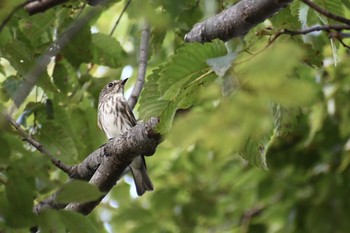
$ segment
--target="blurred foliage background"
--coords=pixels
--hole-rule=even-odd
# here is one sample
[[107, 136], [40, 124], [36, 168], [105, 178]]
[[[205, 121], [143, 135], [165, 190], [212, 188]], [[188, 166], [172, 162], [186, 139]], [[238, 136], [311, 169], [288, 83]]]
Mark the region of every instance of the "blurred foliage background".
[[[87, 217], [72, 212], [49, 210], [36, 217], [32, 212], [33, 205], [46, 197], [65, 184], [67, 176], [50, 164], [49, 159], [32, 148], [1, 117], [0, 128], [0, 232], [28, 232], [29, 227], [38, 224], [43, 232], [231, 232], [258, 233], [269, 232], [347, 232], [350, 227], [350, 171], [350, 105], [349, 50], [323, 31], [300, 36], [283, 35], [268, 47], [269, 37], [282, 29], [297, 30], [316, 25], [334, 23], [297, 0], [271, 18], [260, 24], [242, 38], [237, 38], [225, 43], [218, 41], [202, 44], [185, 44], [183, 38], [195, 23], [238, 2], [233, 0], [165, 0], [133, 0], [124, 14], [113, 35], [109, 35], [126, 2], [113, 0], [85, 26], [51, 62], [23, 105], [16, 112], [14, 117], [26, 130], [58, 158], [68, 164], [77, 164], [107, 140], [96, 125], [98, 94], [104, 85], [111, 80], [129, 77], [126, 94], [130, 93], [137, 74], [140, 35], [146, 21], [151, 25], [151, 41], [146, 82], [139, 102], [134, 111], [138, 118], [145, 120], [152, 116], [160, 117], [161, 121], [158, 130], [165, 135], [154, 156], [147, 159], [149, 173], [156, 190], [137, 198], [131, 177], [127, 176], [119, 182], [96, 209]], [[23, 77], [36, 63], [36, 59], [45, 52], [51, 43], [56, 39], [89, 8], [80, 1], [71, 1], [30, 17], [23, 9], [17, 12], [0, 33], [0, 108], [2, 112], [12, 105], [14, 96], [23, 82]], [[349, 0], [316, 0], [315, 3], [337, 15], [349, 17]], [[2, 22], [13, 7], [22, 1], [0, 1], [0, 18]]]

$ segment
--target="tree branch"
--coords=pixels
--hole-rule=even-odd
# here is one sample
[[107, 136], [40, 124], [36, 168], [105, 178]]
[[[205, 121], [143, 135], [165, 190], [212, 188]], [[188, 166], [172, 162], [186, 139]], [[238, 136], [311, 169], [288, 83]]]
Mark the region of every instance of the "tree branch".
[[[152, 118], [145, 123], [140, 123], [119, 137], [115, 138], [93, 152], [81, 163], [75, 166], [74, 169], [76, 172], [73, 178], [87, 180], [98, 187], [101, 192], [108, 193], [124, 173], [125, 170], [136, 156], [142, 154], [146, 156], [150, 156], [154, 154], [156, 148], [160, 142], [160, 135], [155, 130], [155, 128], [158, 123], [158, 119]], [[76, 211], [86, 215], [90, 213], [99, 203], [102, 200], [103, 196], [96, 201], [85, 203], [72, 203], [68, 204], [62, 203], [57, 203], [56, 198], [57, 192], [47, 199], [41, 202], [34, 207], [34, 212], [38, 214], [45, 209], [50, 208], [54, 208], [59, 209], [64, 208]]]
[[33, 15], [37, 13], [46, 11], [48, 9], [60, 4], [67, 2], [69, 0], [35, 0], [25, 5], [24, 9], [31, 15]]
[[204, 21], [196, 24], [194, 26], [189, 33], [185, 35], [185, 42], [207, 42], [217, 38], [226, 41], [234, 37], [242, 36], [248, 32], [252, 28], [277, 12], [289, 4], [293, 0], [241, 0], [240, 2], [216, 15], [211, 17]]
[[330, 32], [333, 30], [337, 31], [333, 33], [331, 33], [331, 37], [338, 40], [343, 46], [349, 49], [350, 47], [347, 45], [341, 40], [345, 37], [343, 37], [343, 33], [338, 32], [344, 30], [350, 30], [350, 25], [334, 24], [336, 25], [328, 25], [316, 26], [302, 30], [293, 31], [286, 29], [283, 30], [277, 33], [270, 39], [269, 43], [265, 48], [269, 46], [277, 39], [282, 35], [286, 35], [285, 34], [293, 36], [298, 35], [304, 35], [312, 32], [319, 31], [325, 31]]
[[330, 12], [325, 9], [322, 8], [313, 2], [309, 0], [300, 0], [304, 3], [319, 13], [323, 15], [336, 21], [344, 23], [350, 25], [350, 20], [340, 16], [334, 14]]
[[303, 30], [293, 31], [286, 29], [285, 29], [277, 34], [288, 34], [293, 36], [296, 35], [303, 35], [316, 31], [320, 31], [343, 30], [350, 30], [350, 25], [340, 25], [336, 24], [334, 25], [328, 25], [316, 26], [309, 28]]
[[26, 133], [24, 129], [11, 117], [6, 113], [4, 113], [4, 116], [8, 121], [19, 133], [25, 140], [26, 141], [34, 147], [40, 152], [45, 155], [49, 157], [51, 161], [56, 167], [60, 169], [66, 173], [70, 176], [72, 173], [72, 167], [67, 165], [66, 165], [59, 160], [54, 157], [49, 151], [44, 148], [42, 144], [41, 144], [32, 137]]
[[[26, 3], [24, 9], [31, 15], [37, 14], [38, 13], [43, 12], [57, 5], [60, 5], [70, 0], [29, 0], [32, 2], [30, 3]], [[90, 5], [94, 6], [102, 2], [101, 0], [95, 1], [97, 0], [87, 0], [86, 2]]]
[[128, 104], [132, 110], [135, 106], [138, 100], [140, 94], [142, 90], [144, 84], [147, 66], [148, 53], [150, 36], [150, 28], [148, 24], [146, 23], [142, 32], [140, 45], [139, 66], [137, 80], [133, 88], [131, 95], [128, 100]]

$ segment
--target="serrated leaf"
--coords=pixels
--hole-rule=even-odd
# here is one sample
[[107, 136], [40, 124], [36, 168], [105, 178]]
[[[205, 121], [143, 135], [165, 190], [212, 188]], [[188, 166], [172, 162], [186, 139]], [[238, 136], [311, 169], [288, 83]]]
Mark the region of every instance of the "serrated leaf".
[[169, 100], [173, 99], [177, 94], [177, 90], [173, 90], [172, 92], [169, 92], [169, 88], [176, 84], [180, 87], [190, 81], [189, 77], [196, 78], [194, 74], [197, 74], [197, 78], [205, 72], [201, 72], [207, 65], [206, 63], [207, 59], [222, 56], [227, 53], [226, 47], [222, 41], [216, 40], [210, 43], [201, 44], [197, 43], [187, 44], [178, 50], [176, 54], [171, 57], [165, 66], [160, 73], [159, 84], [159, 90], [164, 99]]
[[243, 142], [239, 151], [239, 154], [245, 159], [256, 166], [261, 167], [266, 170], [268, 170], [268, 166], [267, 164], [266, 157], [269, 145], [271, 140], [271, 136], [270, 135], [266, 135], [258, 138], [250, 137], [249, 137]]
[[300, 109], [296, 107], [294, 108], [286, 108], [280, 105], [275, 105], [273, 109], [274, 114], [275, 126], [275, 133], [276, 137], [284, 137], [291, 133], [297, 124], [297, 117], [298, 117], [300, 113]]
[[215, 41], [211, 43], [201, 44], [191, 44], [183, 47], [174, 55], [170, 59], [165, 65], [156, 70], [149, 76], [144, 89], [140, 103], [140, 113], [143, 118], [146, 119], [152, 116], [156, 116], [160, 117], [160, 122], [157, 129], [161, 132], [164, 133], [170, 130], [175, 113], [177, 109], [182, 109], [190, 107], [195, 103], [198, 92], [198, 88], [212, 82], [217, 77], [210, 69], [207, 63], [207, 59], [223, 55], [227, 52], [223, 42]]
[[151, 118], [152, 117], [159, 117], [164, 109], [168, 107], [169, 101], [165, 100], [161, 100], [159, 99], [160, 95], [157, 82], [159, 78], [159, 69], [155, 69], [157, 70], [153, 70], [152, 74], [147, 77], [143, 90], [141, 94], [140, 101], [139, 100], [140, 105], [139, 110], [140, 116], [143, 120], [147, 120]]
[[296, 1], [292, 1], [292, 2], [289, 6], [291, 13], [292, 16], [295, 17], [297, 16], [300, 8], [301, 2], [298, 0], [294, 0]]
[[337, 66], [338, 62], [338, 49], [333, 39], [331, 37], [330, 41], [332, 50], [332, 54], [334, 65], [335, 66]]
[[343, 16], [344, 16], [344, 11], [343, 7], [342, 0], [314, 0], [314, 3], [321, 7], [322, 8], [336, 15]]
[[72, 180], [64, 185], [60, 190], [57, 196], [57, 201], [60, 203], [71, 203], [69, 202], [83, 203], [96, 200], [100, 198], [102, 194], [95, 185], [82, 181], [76, 180]]
[[299, 9], [298, 14], [298, 18], [302, 26], [302, 28], [306, 28], [308, 26], [307, 23], [308, 14], [309, 10], [309, 6], [302, 4]]
[[172, 102], [169, 102], [166, 107], [166, 108], [163, 109], [160, 115], [160, 121], [156, 128], [158, 132], [163, 133], [163, 134], [169, 131], [171, 128], [174, 116], [175, 116], [176, 110], [176, 103]]
[[313, 105], [311, 109], [311, 114], [310, 112], [309, 119], [310, 131], [307, 139], [305, 143], [307, 145], [311, 143], [316, 133], [321, 130], [322, 127], [326, 117], [327, 117], [327, 111], [326, 106], [322, 103], [318, 103], [314, 105]]
[[104, 65], [117, 68], [116, 67], [120, 66], [120, 62], [123, 50], [118, 41], [114, 38], [105, 34], [101, 33], [94, 33], [96, 34], [92, 34], [91, 41], [92, 62], [98, 64]]

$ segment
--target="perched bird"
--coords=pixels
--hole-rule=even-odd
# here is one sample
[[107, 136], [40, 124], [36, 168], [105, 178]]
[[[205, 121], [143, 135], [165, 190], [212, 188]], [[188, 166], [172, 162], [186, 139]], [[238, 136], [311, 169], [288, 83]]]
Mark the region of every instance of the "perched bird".
[[[107, 84], [101, 91], [99, 96], [98, 113], [98, 125], [104, 132], [109, 140], [119, 135], [124, 133], [137, 124], [137, 122], [124, 96], [124, 86], [127, 80], [128, 79], [122, 80], [115, 80]], [[144, 156], [141, 155], [134, 158], [132, 162], [129, 166], [133, 176], [136, 188], [137, 193], [140, 197], [146, 190], [151, 191], [154, 189], [151, 181], [147, 173], [146, 165], [145, 161]]]

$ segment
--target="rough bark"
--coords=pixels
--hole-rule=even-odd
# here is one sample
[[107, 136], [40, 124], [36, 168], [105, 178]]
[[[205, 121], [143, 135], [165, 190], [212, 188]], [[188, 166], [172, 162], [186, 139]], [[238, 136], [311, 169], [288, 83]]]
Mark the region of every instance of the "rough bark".
[[240, 2], [216, 15], [209, 18], [202, 22], [195, 24], [189, 33], [185, 35], [185, 42], [207, 42], [217, 38], [226, 41], [235, 37], [243, 36], [245, 34], [252, 28], [266, 19], [270, 17], [289, 4], [293, 0], [241, 0]]
[[[160, 141], [160, 135], [155, 130], [155, 128], [158, 123], [158, 119], [152, 117], [150, 120], [144, 123], [140, 123], [124, 134], [110, 141], [99, 148], [92, 153], [82, 162], [74, 167], [74, 173], [71, 178], [77, 179], [86, 180], [95, 185], [99, 188], [101, 192], [107, 194], [120, 178], [133, 159], [140, 154], [147, 156], [153, 155]], [[57, 203], [56, 198], [57, 192], [47, 199], [41, 202], [34, 207], [34, 212], [38, 214], [45, 209], [50, 208], [60, 209], [64, 208], [76, 211], [86, 215], [90, 213], [99, 203], [103, 197], [102, 195], [98, 200], [87, 203]]]

